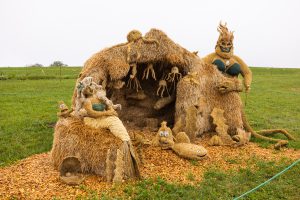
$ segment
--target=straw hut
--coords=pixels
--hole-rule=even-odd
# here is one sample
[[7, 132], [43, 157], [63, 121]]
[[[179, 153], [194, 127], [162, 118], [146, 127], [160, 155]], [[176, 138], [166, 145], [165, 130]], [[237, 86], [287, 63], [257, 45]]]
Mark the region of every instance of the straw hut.
[[[226, 120], [230, 130], [243, 127], [241, 112], [242, 106], [239, 95], [236, 91], [240, 86], [239, 80], [225, 77], [212, 65], [204, 64], [198, 56], [175, 43], [162, 31], [156, 29], [152, 29], [144, 36], [136, 30], [130, 32], [127, 37], [127, 42], [104, 49], [87, 60], [79, 76], [77, 83], [86, 77], [93, 77], [93, 81], [105, 88], [108, 96], [113, 102], [122, 105], [122, 110], [118, 111], [119, 117], [126, 126], [147, 127], [151, 124], [156, 130], [161, 121], [167, 121], [169, 125], [174, 126], [174, 132], [185, 131], [192, 140], [198, 135], [215, 128], [212, 124], [210, 115], [213, 108], [217, 107], [224, 110]], [[122, 166], [130, 166], [123, 169], [125, 177], [131, 178], [138, 177], [138, 168], [135, 164], [135, 160], [124, 157], [118, 160], [118, 156], [122, 150], [122, 143], [107, 130], [96, 130], [87, 126], [80, 120], [70, 117], [59, 119], [55, 129], [53, 146], [51, 155], [56, 169], [61, 164], [64, 158], [72, 156], [78, 157], [83, 172], [99, 174], [111, 180], [114, 175], [122, 173], [118, 172], [116, 164], [108, 164], [124, 161]], [[75, 86], [72, 104], [75, 108], [77, 90]]]
[[[169, 125], [174, 125], [174, 119], [185, 118], [187, 110], [192, 105], [204, 110], [201, 115], [197, 114], [198, 121], [197, 124], [198, 133], [200, 134], [213, 128], [210, 122], [210, 114], [213, 108], [217, 106], [225, 111], [225, 117], [230, 127], [237, 127], [242, 128], [241, 109], [242, 104], [238, 93], [229, 92], [240, 86], [239, 80], [225, 77], [212, 65], [204, 64], [198, 56], [175, 43], [162, 31], [155, 29], [151, 29], [144, 37], [137, 31], [131, 31], [127, 36], [128, 42], [105, 49], [95, 54], [87, 60], [77, 81], [81, 81], [84, 77], [91, 76], [98, 84], [102, 84], [106, 89], [109, 96], [113, 102], [122, 104], [122, 110], [118, 112], [120, 117], [123, 122], [127, 122], [135, 126], [143, 127], [147, 127], [147, 119], [157, 119], [157, 124], [166, 119]], [[221, 93], [219, 89], [224, 83], [234, 88], [225, 92]], [[190, 76], [195, 81], [190, 83]], [[73, 106], [75, 101], [74, 95], [73, 100]], [[192, 74], [197, 72], [197, 76]], [[200, 103], [206, 102], [205, 105]], [[74, 93], [76, 95], [76, 87]]]

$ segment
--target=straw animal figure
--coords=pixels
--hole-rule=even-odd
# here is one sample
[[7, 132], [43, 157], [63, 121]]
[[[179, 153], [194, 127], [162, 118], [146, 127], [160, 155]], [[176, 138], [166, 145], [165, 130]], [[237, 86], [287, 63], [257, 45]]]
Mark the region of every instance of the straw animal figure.
[[150, 62], [145, 70], [144, 70], [142, 79], [146, 79], [147, 80], [149, 76], [150, 71], [152, 76], [152, 77], [155, 81], [156, 79], [156, 77], [155, 72], [153, 66], [152, 62], [151, 64]]
[[73, 109], [69, 109], [67, 105], [62, 101], [60, 101], [58, 102], [59, 112], [57, 114], [58, 118], [59, 117], [65, 118], [70, 116], [70, 115], [73, 111]]
[[[127, 56], [128, 54], [127, 60], [130, 64], [130, 53], [132, 44], [137, 42], [140, 41], [144, 43], [156, 44], [154, 45], [159, 46], [159, 42], [157, 40], [153, 39], [145, 38], [143, 37], [141, 32], [137, 30], [131, 30], [127, 35], [127, 42], [125, 43], [119, 44], [114, 47], [127, 46]], [[140, 55], [137, 51], [137, 58], [141, 57], [140, 56]], [[141, 45], [140, 42], [139, 45]]]
[[141, 84], [140, 83], [137, 77], [137, 66], [138, 65], [134, 64], [130, 66], [132, 66], [132, 72], [130, 76], [129, 77], [128, 84], [127, 82], [127, 87], [129, 87], [131, 89], [135, 89], [137, 93], [140, 90], [138, 89], [142, 90]]
[[152, 142], [153, 145], [156, 146], [160, 147], [165, 150], [166, 149], [171, 149], [179, 156], [186, 159], [201, 160], [207, 155], [207, 150], [203, 147], [199, 145], [191, 144], [188, 136], [183, 132], [181, 132], [177, 133], [176, 137], [173, 136], [172, 131], [168, 126], [167, 128], [167, 124], [164, 120], [161, 124], [161, 126]]
[[170, 89], [174, 88], [172, 89], [175, 90], [176, 88], [176, 83], [182, 78], [182, 74], [179, 71], [178, 67], [174, 66], [175, 67], [172, 67], [171, 71], [168, 75], [166, 79], [167, 81], [172, 83], [172, 87]]
[[168, 96], [170, 96], [170, 95], [167, 84], [166, 80], [162, 79], [159, 81], [159, 86], [157, 90], [156, 95], [162, 97], [164, 96], [164, 92], [166, 91]]

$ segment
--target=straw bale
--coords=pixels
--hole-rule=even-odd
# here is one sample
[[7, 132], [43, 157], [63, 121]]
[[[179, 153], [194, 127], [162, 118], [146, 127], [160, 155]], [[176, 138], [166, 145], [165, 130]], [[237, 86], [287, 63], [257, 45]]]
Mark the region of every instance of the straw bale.
[[[55, 128], [53, 146], [51, 152], [51, 157], [55, 168], [58, 169], [62, 162], [67, 157], [74, 156], [78, 158], [81, 164], [81, 171], [85, 173], [91, 173], [106, 177], [106, 176], [107, 172], [112, 170], [107, 168], [115, 168], [114, 164], [110, 163], [117, 161], [117, 149], [124, 149], [124, 145], [122, 141], [106, 129], [95, 129], [85, 125], [82, 121], [72, 117], [67, 118], [60, 118], [57, 123]], [[124, 169], [134, 171], [129, 174], [128, 178], [136, 177], [136, 170], [139, 171], [136, 163], [131, 164], [135, 158], [129, 157], [126, 161], [126, 168], [133, 167], [137, 169]], [[134, 152], [131, 152], [133, 147], [131, 146], [126, 149], [128, 155], [134, 156]], [[107, 176], [107, 178], [111, 180], [112, 174]]]

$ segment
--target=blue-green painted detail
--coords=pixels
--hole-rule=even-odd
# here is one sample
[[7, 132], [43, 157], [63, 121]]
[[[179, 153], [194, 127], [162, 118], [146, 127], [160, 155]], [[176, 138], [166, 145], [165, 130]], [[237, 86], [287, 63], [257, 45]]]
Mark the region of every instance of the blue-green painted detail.
[[241, 72], [241, 68], [239, 64], [238, 63], [234, 63], [233, 65], [229, 67], [226, 71], [226, 73], [232, 76], [238, 76]]
[[222, 60], [216, 59], [212, 64], [216, 65], [219, 70], [223, 72], [225, 72], [225, 67], [226, 69], [225, 64], [221, 61]]
[[106, 105], [102, 103], [98, 103], [96, 104], [92, 104], [92, 106], [93, 110], [98, 111], [104, 111], [106, 109]]
[[223, 72], [232, 76], [238, 76], [241, 72], [241, 68], [239, 64], [237, 63], [235, 63], [226, 70], [226, 67], [223, 61], [219, 59], [216, 59], [212, 64], [216, 65], [219, 71]]

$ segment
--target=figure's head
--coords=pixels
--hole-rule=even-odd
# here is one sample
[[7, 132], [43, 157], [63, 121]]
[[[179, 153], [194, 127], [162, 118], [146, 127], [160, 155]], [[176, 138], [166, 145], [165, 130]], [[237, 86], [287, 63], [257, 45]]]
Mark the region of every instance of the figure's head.
[[161, 123], [161, 127], [166, 128], [167, 128], [167, 122], [166, 121], [162, 121]]
[[102, 86], [98, 85], [94, 82], [93, 81], [93, 77], [86, 77], [80, 81], [77, 86], [77, 91], [78, 89], [79, 93], [81, 93], [86, 97], [93, 95], [97, 90], [102, 90]]
[[218, 29], [219, 34], [220, 33], [215, 49], [216, 52], [220, 57], [228, 59], [233, 55], [233, 38], [234, 40], [233, 32], [228, 30], [226, 22], [224, 25], [220, 22]]
[[92, 87], [90, 86], [85, 86], [85, 87], [82, 92], [86, 98], [92, 96], [94, 93], [94, 91]]
[[140, 39], [141, 37], [142, 39], [142, 35], [140, 31], [136, 30], [134, 30], [130, 31], [127, 35], [127, 41], [130, 42], [134, 42]]
[[171, 132], [167, 130], [160, 130], [159, 132], [158, 130], [157, 136], [159, 144], [159, 146], [163, 149], [169, 149], [173, 147], [174, 143], [174, 138], [172, 132]]
[[62, 101], [59, 101], [58, 104], [59, 109], [62, 113], [63, 112], [68, 110], [68, 106]]
[[161, 124], [161, 126], [157, 133], [156, 137], [154, 138], [153, 143], [156, 146], [158, 146], [162, 148], [163, 149], [169, 149], [173, 147], [174, 143], [174, 138], [172, 132], [172, 130], [168, 127], [167, 126], [167, 122], [165, 121], [164, 120]]

